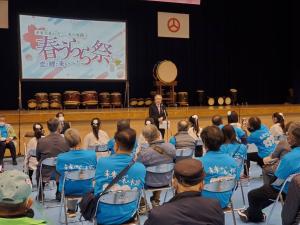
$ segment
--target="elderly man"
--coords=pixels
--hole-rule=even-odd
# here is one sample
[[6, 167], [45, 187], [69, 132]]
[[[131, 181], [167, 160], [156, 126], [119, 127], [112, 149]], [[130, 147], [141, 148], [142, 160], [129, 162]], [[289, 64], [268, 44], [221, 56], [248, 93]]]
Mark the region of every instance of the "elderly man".
[[[288, 132], [288, 142], [293, 149], [282, 158], [278, 167], [275, 173], [275, 178], [278, 178], [271, 184], [265, 184], [261, 187], [250, 191], [248, 194], [249, 207], [245, 210], [238, 211], [239, 216], [243, 222], [262, 222], [266, 220], [266, 215], [261, 211], [265, 208], [272, 204], [276, 198], [281, 187], [284, 181], [291, 175], [300, 172], [300, 122], [297, 122], [290, 125]], [[283, 194], [287, 193], [289, 184], [287, 184], [283, 190]]]
[[[158, 94], [156, 96], [155, 94], [154, 102], [149, 108], [149, 117], [154, 119], [154, 124], [159, 128], [159, 124], [166, 120], [167, 115], [168, 115], [166, 111], [166, 107], [162, 104], [162, 96]], [[159, 129], [160, 132], [161, 132], [162, 138], [164, 138], [165, 130], [163, 129]]]
[[[39, 169], [43, 160], [47, 158], [57, 157], [60, 153], [66, 152], [69, 150], [69, 146], [65, 140], [60, 134], [60, 123], [58, 119], [54, 118], [47, 121], [47, 125], [48, 129], [50, 132], [50, 134], [43, 138], [38, 141], [36, 151], [37, 158], [38, 162], [37, 171], [41, 170]], [[43, 186], [49, 181], [53, 173], [55, 173], [55, 166], [54, 168], [46, 166], [43, 166], [42, 171], [43, 182]], [[56, 199], [60, 202], [60, 193], [57, 188]], [[38, 172], [36, 176], [37, 178], [37, 183], [39, 180], [39, 174]], [[40, 190], [39, 195], [39, 199], [41, 199], [41, 192]], [[58, 187], [59, 182], [58, 184], [57, 182], [57, 186]]]
[[[142, 163], [147, 167], [163, 164], [173, 163], [176, 157], [176, 150], [173, 145], [169, 143], [165, 143], [165, 141], [160, 138], [160, 133], [156, 126], [150, 124], [150, 125], [144, 127], [142, 133], [145, 138], [145, 140], [149, 143], [149, 147], [143, 148], [138, 156], [137, 162], [138, 161]], [[170, 183], [172, 176], [172, 172], [161, 174], [154, 174], [147, 171], [146, 180], [146, 187], [156, 188], [166, 186]], [[160, 201], [160, 191], [155, 191], [150, 199], [153, 207], [158, 206]], [[144, 205], [142, 203], [142, 208]], [[140, 210], [143, 211], [144, 209]]]
[[176, 149], [190, 149], [195, 150], [197, 142], [196, 141], [188, 132], [189, 127], [189, 123], [185, 120], [182, 120], [178, 122], [177, 127], [178, 132], [174, 136], [170, 138], [170, 143], [174, 145]]
[[[14, 130], [12, 126], [11, 125], [6, 123], [6, 120], [4, 115], [0, 115], [0, 167], [4, 167], [3, 166], [3, 161], [5, 153], [5, 150], [8, 149], [10, 150], [11, 156], [13, 161], [13, 165], [17, 165], [16, 156], [16, 149], [15, 145], [13, 141], [14, 140], [16, 139], [16, 135]], [[1, 168], [0, 169], [1, 172]]]
[[219, 115], [214, 115], [211, 120], [212, 121], [212, 125], [219, 127], [221, 129], [224, 127], [223, 122], [223, 120], [221, 116]]
[[173, 184], [176, 192], [176, 196], [172, 198], [169, 202], [152, 210], [145, 225], [155, 225], [159, 224], [163, 225], [186, 224], [201, 225], [205, 224], [214, 225], [225, 225], [224, 214], [217, 200], [202, 197], [201, 192], [204, 186], [204, 181], [205, 173], [201, 162], [194, 159], [184, 159], [175, 164]]

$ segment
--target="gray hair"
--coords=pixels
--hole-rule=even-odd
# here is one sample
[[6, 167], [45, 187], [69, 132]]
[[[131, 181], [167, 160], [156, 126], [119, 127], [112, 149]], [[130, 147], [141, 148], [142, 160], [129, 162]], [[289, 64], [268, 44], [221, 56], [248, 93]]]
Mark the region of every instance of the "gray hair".
[[71, 128], [70, 128], [66, 130], [64, 134], [64, 137], [66, 141], [70, 148], [73, 148], [77, 146], [81, 143], [81, 138], [79, 133], [78, 130]]
[[143, 128], [142, 133], [142, 134], [148, 143], [150, 143], [156, 140], [160, 137], [160, 134], [158, 129], [155, 125], [149, 124], [151, 125], [147, 125]]
[[178, 132], [183, 131], [188, 131], [189, 124], [186, 120], [182, 120], [178, 122], [177, 126]]
[[300, 146], [300, 122], [294, 122], [289, 126], [288, 133], [290, 135], [292, 135], [297, 146]]

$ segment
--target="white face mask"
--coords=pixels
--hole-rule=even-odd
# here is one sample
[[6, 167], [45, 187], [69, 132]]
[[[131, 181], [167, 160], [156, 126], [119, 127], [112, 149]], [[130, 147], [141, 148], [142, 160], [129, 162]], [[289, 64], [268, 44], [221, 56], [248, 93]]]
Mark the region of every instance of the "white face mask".
[[64, 117], [63, 116], [59, 116], [58, 120], [61, 122], [65, 121], [64, 120]]

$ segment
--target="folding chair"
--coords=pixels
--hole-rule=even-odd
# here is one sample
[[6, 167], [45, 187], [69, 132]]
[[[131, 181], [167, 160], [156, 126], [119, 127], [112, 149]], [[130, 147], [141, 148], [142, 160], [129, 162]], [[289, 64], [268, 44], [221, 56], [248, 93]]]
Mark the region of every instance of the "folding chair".
[[[239, 210], [246, 209], [245, 193], [244, 192], [243, 186], [241, 180], [241, 179], [240, 177], [237, 181], [237, 187], [236, 187], [237, 189], [239, 185], [241, 190], [242, 196], [243, 206], [242, 208], [234, 209], [235, 211]], [[238, 165], [238, 168], [242, 169], [241, 170], [241, 172], [245, 164], [245, 160], [244, 158], [240, 156], [237, 156], [235, 157], [234, 158]], [[247, 169], [247, 166], [246, 167]]]
[[[205, 185], [204, 188], [205, 191], [213, 192], [215, 193], [219, 193], [231, 191], [233, 192], [235, 190], [237, 181], [236, 180], [234, 177], [219, 177], [219, 178], [215, 180], [215, 181]], [[232, 200], [232, 196], [231, 196], [229, 201], [233, 218], [234, 225], [236, 225], [236, 220], [235, 216], [233, 203]], [[224, 213], [227, 213], [225, 210]]]
[[176, 162], [180, 160], [188, 158], [192, 158], [194, 154], [194, 150], [192, 149], [184, 148], [182, 149], [176, 149]]
[[[138, 211], [139, 206], [140, 204], [141, 194], [141, 190], [129, 190], [125, 191], [121, 190], [123, 191], [112, 191], [108, 192], [99, 198], [98, 203], [97, 201], [96, 213], [94, 219], [94, 224], [97, 225], [97, 210], [100, 204], [119, 205], [123, 205], [131, 203], [136, 201], [137, 202], [136, 206], [136, 210], [134, 214], [136, 217], [135, 221], [128, 224], [132, 225], [136, 224], [140, 225], [140, 217]], [[124, 224], [126, 223], [122, 224], [125, 225], [128, 223]]]
[[[166, 164], [162, 164], [154, 166], [146, 167], [146, 172], [148, 173], [159, 174], [163, 174], [172, 172], [173, 174], [174, 168], [174, 163], [170, 163]], [[166, 186], [158, 188], [144, 188], [143, 191], [144, 199], [146, 206], [147, 212], [148, 210], [148, 205], [146, 195], [146, 191], [152, 192], [153, 193], [155, 191], [161, 191], [165, 190], [166, 192], [165, 194], [163, 204], [166, 200], [167, 195], [170, 190], [173, 191], [172, 183], [172, 179], [173, 175], [170, 176], [169, 184]]]
[[[72, 182], [88, 180], [94, 179], [95, 175], [95, 169], [86, 169], [88, 170], [83, 170], [67, 171], [64, 173], [64, 177], [62, 185], [62, 192], [61, 199], [60, 210], [59, 221], [62, 223], [68, 224], [67, 207], [67, 201], [70, 200], [79, 200], [84, 196], [82, 195], [66, 195], [65, 185], [66, 181], [72, 181]], [[61, 217], [62, 211], [62, 207], [64, 210], [65, 222], [62, 222]], [[79, 221], [72, 221], [72, 223], [77, 222]]]
[[[45, 206], [44, 191], [43, 185], [43, 181], [42, 172], [43, 166], [46, 166], [54, 168], [55, 171], [56, 167], [56, 162], [57, 158], [55, 157], [50, 157], [52, 158], [47, 158], [42, 161], [39, 169], [39, 173], [38, 190], [38, 196], [40, 191], [41, 191], [42, 205], [46, 207], [47, 208], [53, 208], [49, 206]], [[58, 206], [53, 206], [56, 207]]]
[[283, 189], [284, 189], [286, 184], [292, 180], [294, 176], [299, 175], [300, 175], [300, 173], [297, 173], [290, 175], [283, 183], [277, 196], [272, 206], [270, 213], [266, 222], [266, 225], [268, 225], [270, 221], [272, 215], [277, 204], [280, 199], [282, 204], [283, 204], [283, 199], [282, 195]]

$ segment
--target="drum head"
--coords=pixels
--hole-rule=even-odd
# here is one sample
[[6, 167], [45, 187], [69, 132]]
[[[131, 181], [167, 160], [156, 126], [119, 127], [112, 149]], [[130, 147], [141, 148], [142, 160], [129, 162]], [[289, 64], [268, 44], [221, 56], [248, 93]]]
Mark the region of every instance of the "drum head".
[[218, 99], [218, 103], [219, 105], [223, 105], [224, 103], [224, 98], [223, 97], [219, 97]]
[[157, 67], [156, 72], [157, 78], [162, 82], [166, 83], [170, 83], [176, 80], [178, 71], [176, 65], [172, 62], [168, 60], [166, 60], [161, 62], [160, 62]]
[[214, 98], [209, 98], [208, 101], [208, 105], [210, 106], [212, 106], [216, 103], [215, 102]]
[[226, 105], [230, 105], [231, 103], [231, 98], [230, 97], [226, 97], [225, 99], [225, 103]]

